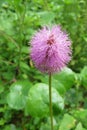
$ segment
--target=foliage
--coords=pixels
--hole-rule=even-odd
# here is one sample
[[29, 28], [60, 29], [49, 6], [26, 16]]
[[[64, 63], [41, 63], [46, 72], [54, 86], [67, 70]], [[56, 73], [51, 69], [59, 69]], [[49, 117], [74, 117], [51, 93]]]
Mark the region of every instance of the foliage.
[[71, 39], [72, 39], [73, 56], [68, 68], [64, 68], [60, 73], [53, 75], [52, 80], [52, 96], [54, 119], [54, 126], [55, 130], [87, 130], [87, 70], [87, 28], [86, 24], [87, 18], [87, 7], [86, 9], [87, 1], [85, 0], [53, 0], [55, 1], [49, 0], [0, 0], [0, 130], [50, 130], [49, 108], [48, 91], [48, 76], [39, 72], [34, 66], [30, 58], [30, 41], [33, 34], [40, 28], [44, 25], [48, 24], [52, 27], [52, 24], [61, 24], [63, 29], [67, 30]]
[[65, 130], [63, 129], [68, 130], [69, 130], [73, 128], [74, 126], [75, 128], [75, 119], [71, 116], [67, 114], [65, 114], [59, 128], [59, 130]]
[[[34, 117], [35, 115], [35, 117], [39, 116], [40, 117], [44, 117], [49, 115], [49, 92], [48, 85], [43, 83], [37, 83], [39, 84], [35, 84], [35, 86], [34, 86], [30, 89], [28, 97], [28, 101], [26, 105], [28, 106], [26, 106], [27, 108], [27, 112]], [[53, 108], [55, 108], [54, 112], [56, 109], [58, 112], [58, 109], [61, 110], [64, 108], [64, 101], [60, 95], [56, 90], [56, 89], [53, 88], [52, 91], [52, 98], [53, 96], [52, 100], [53, 104]], [[37, 95], [38, 93], [38, 97]]]

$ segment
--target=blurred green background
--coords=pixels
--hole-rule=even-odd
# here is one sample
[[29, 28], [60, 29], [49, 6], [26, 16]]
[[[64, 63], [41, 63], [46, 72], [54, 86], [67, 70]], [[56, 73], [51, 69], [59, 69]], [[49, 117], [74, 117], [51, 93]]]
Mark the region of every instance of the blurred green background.
[[72, 52], [73, 54], [72, 59], [68, 67], [61, 72], [57, 74], [53, 75], [52, 83], [53, 91], [52, 89], [53, 102], [54, 124], [54, 130], [87, 130], [87, 0], [28, 0], [0, 0], [0, 130], [50, 130], [49, 110], [48, 89], [48, 76], [39, 72], [34, 66], [30, 58], [30, 41], [33, 34], [43, 26], [46, 25], [53, 26], [51, 25], [60, 24], [63, 29], [67, 31], [72, 41]]

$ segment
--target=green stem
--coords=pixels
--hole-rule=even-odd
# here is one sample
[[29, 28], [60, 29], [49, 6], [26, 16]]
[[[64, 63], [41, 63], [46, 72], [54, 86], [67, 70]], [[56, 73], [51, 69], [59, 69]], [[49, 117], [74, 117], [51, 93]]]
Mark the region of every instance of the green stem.
[[51, 77], [52, 77], [50, 72], [49, 77], [49, 101], [50, 107], [49, 105], [50, 113], [51, 125], [51, 130], [53, 130], [53, 117], [52, 104], [52, 90], [51, 81], [52, 81]]
[[17, 67], [18, 65], [18, 71], [19, 69], [18, 77], [21, 73], [20, 69], [21, 57], [22, 53], [21, 50], [22, 52], [23, 40], [23, 36], [24, 26], [24, 22], [26, 11], [26, 3], [25, 2], [27, 1], [25, 0], [22, 6], [24, 7], [23, 13], [22, 14], [17, 11], [16, 6], [15, 8], [17, 15], [18, 21], [19, 31], [18, 29], [19, 37], [20, 40], [18, 41], [19, 45], [19, 52], [18, 63]]

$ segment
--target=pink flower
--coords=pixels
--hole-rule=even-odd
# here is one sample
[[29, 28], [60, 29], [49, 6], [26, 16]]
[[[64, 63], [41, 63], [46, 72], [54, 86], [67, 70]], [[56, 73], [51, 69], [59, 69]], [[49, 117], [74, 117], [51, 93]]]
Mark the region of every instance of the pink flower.
[[70, 60], [71, 58], [71, 50], [70, 45], [71, 47], [71, 42], [68, 37], [68, 35], [64, 32], [62, 31], [60, 26], [53, 26], [51, 30], [49, 27], [43, 27], [40, 31], [35, 34], [31, 41], [31, 57], [33, 61], [34, 62], [36, 67], [42, 72], [49, 73], [47, 74], [52, 73], [58, 72], [64, 67], [65, 67]]

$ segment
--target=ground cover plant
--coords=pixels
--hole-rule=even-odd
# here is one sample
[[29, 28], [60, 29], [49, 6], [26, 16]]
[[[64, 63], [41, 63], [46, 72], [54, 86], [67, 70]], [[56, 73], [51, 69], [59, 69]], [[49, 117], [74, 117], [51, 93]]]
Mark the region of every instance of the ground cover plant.
[[45, 74], [43, 74], [36, 69], [30, 57], [30, 45], [32, 36], [36, 33], [36, 31], [42, 28], [42, 26], [47, 25], [51, 26], [56, 24], [61, 25], [62, 29], [67, 31], [72, 42], [72, 51], [73, 55], [70, 64], [66, 67], [60, 72], [53, 75], [52, 80], [52, 92], [53, 118], [54, 130], [87, 130], [87, 27], [86, 23], [87, 19], [87, 0], [53, 0], [55, 1], [49, 0], [5, 0], [0, 0], [0, 130], [50, 130], [49, 102], [49, 98], [48, 93], [49, 93], [48, 84], [48, 76]]

